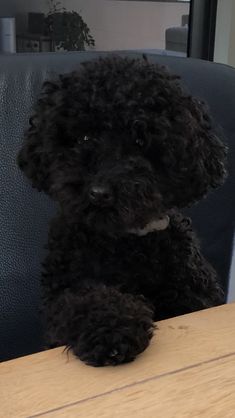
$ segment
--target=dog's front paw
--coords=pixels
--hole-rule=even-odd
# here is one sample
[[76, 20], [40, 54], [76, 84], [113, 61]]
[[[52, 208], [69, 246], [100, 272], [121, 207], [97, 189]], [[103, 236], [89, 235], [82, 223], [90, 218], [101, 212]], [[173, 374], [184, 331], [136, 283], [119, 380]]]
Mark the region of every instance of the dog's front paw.
[[97, 366], [116, 365], [133, 361], [137, 355], [144, 351], [147, 347], [153, 334], [154, 325], [150, 319], [149, 320], [148, 328], [144, 329], [141, 324], [135, 323], [134, 318], [130, 323], [122, 326], [111, 328], [108, 325], [94, 330], [85, 332], [80, 336], [76, 345], [72, 347], [74, 353], [79, 359], [92, 366]]
[[154, 328], [152, 311], [143, 299], [130, 295], [124, 295], [116, 294], [116, 298], [112, 298], [112, 304], [104, 304], [102, 310], [101, 308], [94, 313], [94, 309], [86, 322], [86, 325], [80, 333], [76, 342], [71, 348], [76, 356], [87, 364], [94, 366], [116, 365], [133, 361], [135, 357], [146, 349], [153, 335]]

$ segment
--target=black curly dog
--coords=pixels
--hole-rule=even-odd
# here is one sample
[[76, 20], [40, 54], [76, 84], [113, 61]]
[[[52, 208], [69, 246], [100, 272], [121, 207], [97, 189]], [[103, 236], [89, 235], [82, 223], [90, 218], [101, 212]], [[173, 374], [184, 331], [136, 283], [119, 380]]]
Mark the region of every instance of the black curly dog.
[[155, 321], [224, 303], [224, 296], [213, 269], [202, 256], [189, 219], [181, 215], [177, 210], [191, 205], [206, 195], [209, 189], [219, 186], [225, 178], [226, 148], [211, 129], [211, 122], [204, 105], [183, 91], [176, 76], [171, 75], [162, 67], [148, 63], [146, 59], [129, 59], [112, 56], [83, 63], [76, 72], [60, 76], [59, 80], [45, 83], [42, 94], [38, 102], [18, 158], [20, 167], [38, 190], [45, 192], [59, 203], [58, 215], [51, 225], [48, 244], [49, 252], [44, 264], [43, 282], [44, 308], [48, 325], [48, 341], [50, 346], [67, 345], [82, 361], [94, 366], [115, 365], [131, 361], [148, 346], [154, 330]]

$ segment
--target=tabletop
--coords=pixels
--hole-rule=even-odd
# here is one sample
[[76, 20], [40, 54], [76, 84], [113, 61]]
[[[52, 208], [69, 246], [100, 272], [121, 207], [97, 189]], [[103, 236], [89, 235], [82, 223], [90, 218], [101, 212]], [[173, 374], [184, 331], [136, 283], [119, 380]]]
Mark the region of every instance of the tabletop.
[[37, 417], [54, 418], [133, 418], [234, 418], [235, 414], [235, 304], [226, 305], [158, 322], [158, 326], [149, 348], [132, 363], [114, 367], [94, 368], [79, 361], [71, 353], [67, 354], [62, 347], [9, 361], [0, 364], [0, 418], [33, 418]]

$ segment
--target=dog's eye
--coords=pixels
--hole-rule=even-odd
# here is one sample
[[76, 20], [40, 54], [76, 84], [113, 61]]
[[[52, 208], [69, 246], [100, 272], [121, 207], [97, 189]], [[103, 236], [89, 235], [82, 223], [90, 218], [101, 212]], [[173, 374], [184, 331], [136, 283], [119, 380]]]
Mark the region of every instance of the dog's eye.
[[135, 142], [139, 147], [144, 147], [145, 143], [144, 139], [142, 138], [137, 138]]
[[142, 148], [146, 146], [146, 134], [147, 130], [146, 123], [143, 121], [139, 120], [135, 120], [132, 125], [132, 134], [136, 145], [140, 148]]
[[89, 137], [85, 135], [83, 138], [78, 138], [77, 141], [78, 144], [81, 144], [85, 142], [88, 142], [90, 138]]

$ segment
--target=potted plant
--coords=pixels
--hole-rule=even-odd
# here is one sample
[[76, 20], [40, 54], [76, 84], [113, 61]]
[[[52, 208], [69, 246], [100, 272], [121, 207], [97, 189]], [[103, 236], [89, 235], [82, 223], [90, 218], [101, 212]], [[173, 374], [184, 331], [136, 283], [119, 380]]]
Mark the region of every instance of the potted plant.
[[94, 39], [90, 33], [90, 29], [89, 28], [79, 13], [74, 11], [68, 11], [64, 6], [63, 8], [60, 1], [53, 0], [49, 0], [49, 11], [45, 18], [45, 22], [46, 34], [50, 36], [53, 39], [56, 49], [60, 51], [60, 49], [69, 51], [84, 50], [86, 46], [90, 47], [94, 47], [95, 43]]

